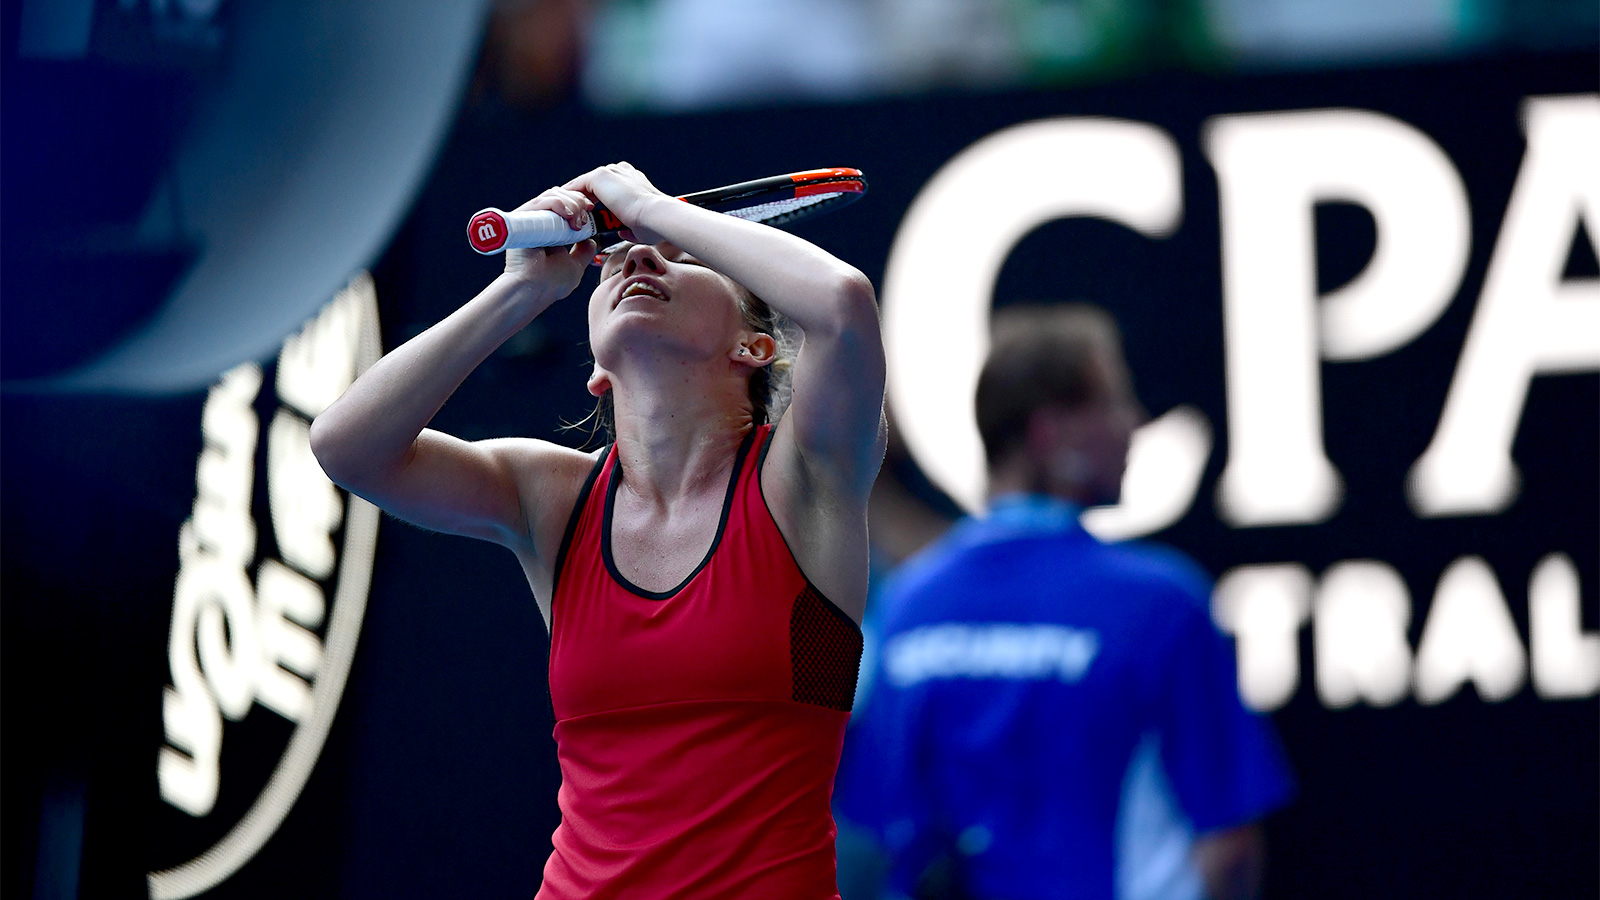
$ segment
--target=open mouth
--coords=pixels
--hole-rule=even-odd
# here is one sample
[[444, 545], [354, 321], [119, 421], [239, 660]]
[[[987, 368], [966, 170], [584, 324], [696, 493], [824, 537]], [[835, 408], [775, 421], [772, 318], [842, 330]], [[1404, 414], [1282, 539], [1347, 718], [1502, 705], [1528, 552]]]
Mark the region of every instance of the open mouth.
[[626, 285], [619, 296], [618, 302], [639, 297], [643, 297], [665, 302], [669, 300], [667, 294], [658, 286], [645, 279], [639, 279]]

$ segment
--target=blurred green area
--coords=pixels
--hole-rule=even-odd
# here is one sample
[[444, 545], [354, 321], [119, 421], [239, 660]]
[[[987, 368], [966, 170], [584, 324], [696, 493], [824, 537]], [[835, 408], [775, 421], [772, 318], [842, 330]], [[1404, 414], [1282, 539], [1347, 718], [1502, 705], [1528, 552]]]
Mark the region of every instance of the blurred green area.
[[1240, 71], [1341, 67], [1442, 59], [1491, 53], [1578, 49], [1600, 45], [1600, 4], [1592, 0], [883, 0], [498, 0], [491, 22], [479, 75], [480, 96], [490, 92], [517, 106], [539, 107], [572, 99], [602, 110], [686, 111], [776, 102], [845, 100], [935, 92], [1074, 85], [1167, 70]]

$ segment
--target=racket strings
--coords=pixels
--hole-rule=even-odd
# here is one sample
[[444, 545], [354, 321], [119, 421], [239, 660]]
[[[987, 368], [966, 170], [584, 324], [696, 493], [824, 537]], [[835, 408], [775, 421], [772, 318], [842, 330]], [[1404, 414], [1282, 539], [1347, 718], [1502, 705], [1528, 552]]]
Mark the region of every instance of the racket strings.
[[770, 201], [734, 209], [722, 210], [725, 214], [739, 218], [771, 225], [778, 225], [818, 211], [820, 207], [834, 203], [849, 196], [848, 192], [840, 192], [813, 194], [802, 197], [793, 197]]

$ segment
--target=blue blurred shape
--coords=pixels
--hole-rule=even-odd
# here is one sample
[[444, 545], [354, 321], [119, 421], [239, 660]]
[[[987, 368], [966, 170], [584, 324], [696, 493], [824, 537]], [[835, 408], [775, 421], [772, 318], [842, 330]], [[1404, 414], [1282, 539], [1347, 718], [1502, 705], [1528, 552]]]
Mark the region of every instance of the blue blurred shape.
[[26, 0], [18, 29], [19, 55], [24, 57], [74, 59], [82, 57], [88, 50], [94, 15], [94, 0]]
[[71, 61], [26, 59], [6, 48], [5, 386], [155, 394], [198, 389], [241, 360], [264, 358], [358, 271], [381, 253], [418, 189], [452, 120], [481, 37], [487, 0], [445, 3], [422, 0], [247, 0], [177, 4], [122, 0], [97, 4], [86, 58]]

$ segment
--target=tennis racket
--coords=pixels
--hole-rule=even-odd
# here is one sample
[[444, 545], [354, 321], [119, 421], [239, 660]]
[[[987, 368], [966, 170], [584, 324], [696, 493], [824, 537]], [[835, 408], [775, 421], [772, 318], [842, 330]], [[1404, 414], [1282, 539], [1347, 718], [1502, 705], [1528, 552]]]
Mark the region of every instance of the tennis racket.
[[[682, 196], [677, 199], [705, 208], [763, 224], [782, 225], [841, 207], [863, 196], [867, 184], [861, 171], [850, 168], [831, 168], [806, 171], [749, 181]], [[490, 207], [472, 215], [467, 230], [470, 245], [480, 254], [489, 255], [509, 249], [571, 245], [592, 237], [605, 243], [627, 227], [608, 210], [597, 205], [583, 230], [573, 230], [565, 219], [551, 211], [506, 212]]]

